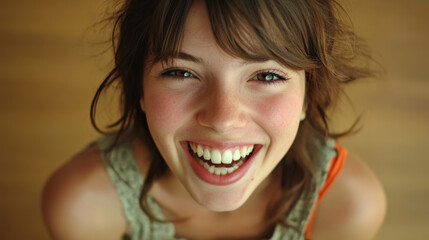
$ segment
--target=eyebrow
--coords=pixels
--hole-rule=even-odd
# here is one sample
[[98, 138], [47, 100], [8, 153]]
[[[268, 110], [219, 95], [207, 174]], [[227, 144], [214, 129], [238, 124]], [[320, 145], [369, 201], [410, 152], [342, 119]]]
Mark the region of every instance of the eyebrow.
[[164, 55], [165, 59], [179, 59], [193, 62], [198, 63], [204, 62], [203, 61], [203, 59], [184, 52], [179, 52], [177, 53], [173, 52], [169, 52]]
[[[180, 52], [176, 55], [173, 53], [166, 54], [167, 58], [178, 59], [186, 60], [191, 61], [197, 63], [201, 63], [205, 61], [202, 58], [196, 57], [190, 54], [184, 52]], [[258, 63], [267, 61], [269, 60], [257, 61], [251, 61], [243, 59], [240, 62], [241, 65], [252, 63]]]
[[186, 53], [184, 52], [179, 52], [178, 57], [179, 59], [186, 60], [198, 63], [204, 62], [203, 61], [202, 59]]
[[[185, 52], [182, 52], [182, 51], [175, 53], [177, 52], [170, 51], [172, 52], [168, 52], [162, 57], [167, 60], [170, 59], [170, 60], [177, 59], [194, 62], [195, 63], [203, 63], [204, 61], [202, 58], [194, 56]], [[259, 63], [268, 61], [269, 60], [265, 60], [257, 61], [258, 60], [252, 61], [246, 60], [242, 59], [242, 60], [240, 63], [240, 65], [250, 64], [255, 63]], [[159, 59], [158, 59], [153, 62], [154, 63], [155, 63], [161, 60]]]

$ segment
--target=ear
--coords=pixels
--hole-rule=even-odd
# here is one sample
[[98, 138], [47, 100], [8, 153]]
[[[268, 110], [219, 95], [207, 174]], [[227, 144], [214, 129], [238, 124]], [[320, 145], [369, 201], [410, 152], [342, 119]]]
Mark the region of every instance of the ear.
[[300, 116], [300, 120], [302, 121], [305, 120], [306, 116], [306, 112], [303, 110]]
[[143, 97], [141, 97], [140, 102], [140, 107], [143, 112], [145, 112], [145, 106]]
[[304, 105], [300, 116], [300, 121], [301, 121], [305, 120], [306, 116], [307, 107], [308, 106]]

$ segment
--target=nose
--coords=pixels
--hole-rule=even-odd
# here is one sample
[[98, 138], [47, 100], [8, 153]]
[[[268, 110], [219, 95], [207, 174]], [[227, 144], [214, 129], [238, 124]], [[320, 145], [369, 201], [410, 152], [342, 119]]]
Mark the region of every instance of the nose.
[[247, 123], [245, 106], [244, 105], [237, 94], [232, 91], [228, 91], [223, 89], [211, 89], [210, 93], [205, 94], [201, 99], [202, 107], [197, 114], [197, 120], [200, 125], [211, 129], [219, 133], [224, 133], [244, 127]]

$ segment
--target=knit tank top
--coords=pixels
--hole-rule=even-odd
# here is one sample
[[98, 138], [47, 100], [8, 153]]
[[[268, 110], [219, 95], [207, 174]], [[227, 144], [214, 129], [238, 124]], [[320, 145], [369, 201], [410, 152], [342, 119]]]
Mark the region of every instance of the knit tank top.
[[[110, 151], [108, 149], [111, 143], [111, 139], [107, 138], [100, 138], [95, 143], [99, 146], [104, 164], [108, 174], [118, 193], [121, 201], [124, 215], [128, 223], [128, 232], [123, 236], [123, 240], [170, 240], [185, 239], [175, 237], [175, 232], [173, 223], [168, 222], [164, 223], [153, 221], [144, 213], [140, 207], [139, 197], [144, 182], [144, 178], [138, 169], [130, 141], [123, 141]], [[288, 227], [278, 224], [275, 228], [270, 240], [305, 240], [306, 228], [316, 204], [320, 191], [324, 185], [326, 180], [327, 174], [331, 161], [337, 154], [335, 147], [335, 141], [332, 139], [325, 139], [317, 138], [314, 142], [308, 145], [310, 156], [314, 161], [315, 171], [314, 182], [313, 187], [308, 191], [302, 194], [286, 220], [292, 226], [298, 227]], [[159, 206], [154, 199], [148, 196], [148, 205], [152, 213], [159, 219], [165, 219]]]

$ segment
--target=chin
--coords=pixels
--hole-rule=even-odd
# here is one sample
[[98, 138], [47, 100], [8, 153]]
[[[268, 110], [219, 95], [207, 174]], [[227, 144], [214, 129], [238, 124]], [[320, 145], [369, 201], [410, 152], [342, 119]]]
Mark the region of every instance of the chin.
[[211, 211], [220, 212], [224, 212], [233, 211], [239, 208], [244, 205], [254, 191], [256, 187], [256, 182], [252, 179], [241, 179], [244, 180], [235, 183], [228, 186], [221, 186], [211, 185], [204, 182], [199, 179], [193, 179], [191, 185], [187, 190], [195, 201], [202, 207]]
[[215, 192], [217, 193], [206, 193], [203, 199], [195, 199], [201, 206], [211, 211], [220, 212], [226, 212], [233, 211], [239, 208], [247, 201], [248, 197], [243, 193], [244, 194], [230, 193], [219, 193]]

